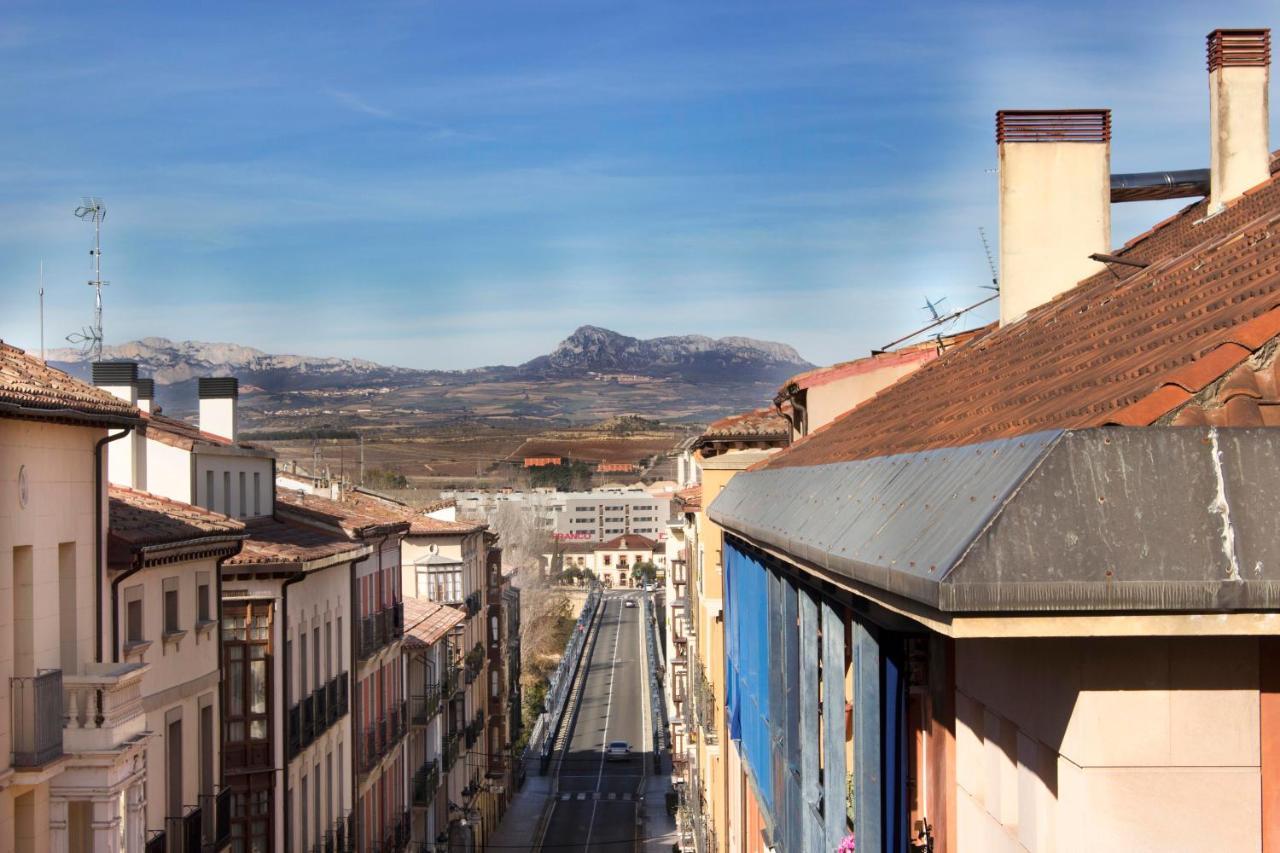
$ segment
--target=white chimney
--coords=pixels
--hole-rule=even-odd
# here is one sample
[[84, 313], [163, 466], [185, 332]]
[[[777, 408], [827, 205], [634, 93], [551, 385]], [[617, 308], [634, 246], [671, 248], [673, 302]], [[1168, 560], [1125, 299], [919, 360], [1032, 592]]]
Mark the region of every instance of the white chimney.
[[[107, 445], [108, 479], [110, 483], [131, 488], [142, 488], [145, 484], [145, 474], [139, 471], [139, 465], [145, 465], [145, 454], [142, 448], [143, 440], [139, 430], [134, 430], [128, 438], [118, 440]], [[138, 368], [137, 362], [123, 361], [93, 362], [91, 366], [92, 384], [132, 405], [137, 405], [136, 385]]]
[[997, 138], [999, 165], [999, 197], [1000, 325], [1011, 323], [1104, 267], [1088, 256], [1110, 251], [1110, 111], [1105, 109], [1079, 110], [1004, 110], [997, 112]]
[[1269, 29], [1218, 29], [1208, 34], [1207, 41], [1211, 117], [1210, 192], [1208, 211], [1210, 215], [1219, 212], [1225, 204], [1269, 178], [1268, 109], [1269, 58], [1270, 36]]
[[136, 391], [136, 405], [143, 411], [149, 414], [153, 411], [154, 393], [154, 379], [137, 379], [134, 384]]
[[237, 416], [238, 380], [233, 377], [206, 377], [198, 379], [199, 412], [199, 429], [234, 441], [237, 436]]

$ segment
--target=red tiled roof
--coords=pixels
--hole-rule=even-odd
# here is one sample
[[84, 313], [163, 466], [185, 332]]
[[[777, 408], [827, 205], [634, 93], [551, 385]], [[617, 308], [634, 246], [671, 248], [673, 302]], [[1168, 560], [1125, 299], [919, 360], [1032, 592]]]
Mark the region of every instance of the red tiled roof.
[[929, 364], [760, 465], [764, 468], [811, 465], [959, 445], [1057, 428], [1152, 424], [1172, 415], [1280, 335], [1280, 178], [1271, 178], [1232, 203], [1223, 211], [1205, 220], [1206, 201], [1199, 201], [1127, 245], [1121, 254], [1148, 267], [1104, 270], [1029, 313], [1026, 317]]
[[227, 560], [225, 566], [239, 565], [304, 563], [348, 553], [354, 554], [365, 548], [362, 544], [353, 542], [343, 533], [325, 530], [302, 522], [266, 518], [248, 521], [244, 527], [249, 536], [239, 554]]
[[687, 510], [696, 510], [701, 508], [702, 504], [702, 484], [697, 484], [676, 492], [675, 499], [684, 505]]
[[282, 488], [277, 490], [277, 508], [279, 512], [294, 515], [304, 520], [335, 526], [354, 538], [398, 532], [407, 532], [410, 524], [404, 514], [381, 511], [376, 507], [357, 502], [347, 497], [341, 500], [333, 500], [319, 496]]
[[344, 493], [341, 500], [355, 510], [371, 517], [383, 519], [386, 523], [403, 522], [409, 523], [408, 535], [461, 535], [478, 532], [487, 529], [487, 524], [480, 522], [453, 521], [433, 518], [425, 514], [428, 510], [418, 510], [392, 498], [363, 491], [350, 491]]
[[107, 392], [48, 366], [24, 351], [0, 341], [0, 413], [7, 408], [21, 409], [23, 417], [42, 417], [57, 418], [59, 413], [104, 418], [106, 423], [137, 419], [141, 415], [137, 408]]
[[644, 536], [637, 534], [626, 534], [599, 544], [595, 550], [642, 550], [653, 551], [659, 547], [656, 542]]
[[[825, 385], [838, 380], [879, 370], [888, 367], [930, 362], [940, 355], [936, 341], [931, 340], [888, 352], [875, 353], [869, 356], [809, 370], [793, 377], [779, 389], [778, 395], [782, 397], [799, 390]], [[943, 337], [945, 350], [949, 351], [953, 347], [962, 345], [991, 332], [995, 326], [989, 325], [980, 328]]]
[[789, 437], [791, 430], [790, 423], [773, 408], [766, 407], [760, 409], [723, 418], [710, 424], [701, 436], [699, 441], [708, 439], [761, 438]]
[[109, 489], [109, 541], [110, 563], [126, 562], [135, 550], [149, 546], [177, 544], [214, 537], [231, 537], [243, 535], [246, 527], [242, 522], [221, 514], [149, 493], [112, 485]]
[[442, 639], [455, 627], [463, 622], [466, 616], [464, 611], [455, 607], [438, 604], [425, 599], [406, 597], [403, 602], [404, 612], [404, 644], [409, 647], [424, 648], [433, 645]]
[[274, 451], [259, 445], [242, 441], [232, 441], [227, 438], [203, 431], [189, 423], [160, 414], [142, 412], [145, 423], [145, 431], [147, 436], [165, 444], [187, 450], [192, 450], [198, 444], [249, 449], [273, 456]]

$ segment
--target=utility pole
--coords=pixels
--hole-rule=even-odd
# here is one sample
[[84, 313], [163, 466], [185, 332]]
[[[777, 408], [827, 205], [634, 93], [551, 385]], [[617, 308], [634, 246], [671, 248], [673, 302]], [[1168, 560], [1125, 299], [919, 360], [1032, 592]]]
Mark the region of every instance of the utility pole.
[[359, 433], [359, 483], [362, 488], [365, 484], [365, 467], [364, 444], [364, 438], [363, 433]]

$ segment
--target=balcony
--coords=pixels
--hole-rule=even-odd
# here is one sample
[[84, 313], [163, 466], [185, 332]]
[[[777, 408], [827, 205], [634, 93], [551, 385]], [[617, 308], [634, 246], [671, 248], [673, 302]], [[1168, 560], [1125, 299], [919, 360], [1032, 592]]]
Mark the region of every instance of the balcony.
[[150, 664], [134, 663], [82, 664], [87, 673], [80, 675], [62, 675], [65, 703], [65, 727], [63, 733], [63, 750], [72, 753], [110, 751], [146, 732], [146, 721], [142, 705], [141, 688], [142, 677], [150, 669]]
[[415, 774], [413, 779], [412, 798], [412, 806], [424, 808], [430, 807], [439, 788], [440, 780], [440, 764], [433, 759], [424, 763]]
[[320, 737], [333, 725], [348, 713], [348, 673], [342, 673], [314, 691], [290, 709], [287, 715], [287, 727], [286, 748], [287, 758], [291, 759]]
[[358, 770], [362, 773], [367, 773], [375, 769], [384, 757], [399, 745], [406, 731], [407, 715], [405, 705], [402, 703], [363, 731], [358, 740], [359, 755]]
[[465, 682], [468, 686], [473, 683], [483, 667], [484, 663], [484, 650], [482, 644], [477, 643], [470, 652], [466, 655], [464, 671]]
[[409, 700], [409, 725], [417, 727], [426, 726], [441, 707], [442, 691], [437, 684], [429, 684], [423, 694], [411, 696]]
[[458, 730], [447, 735], [444, 740], [442, 748], [441, 766], [446, 773], [450, 771], [456, 761], [459, 753], [461, 734]]
[[359, 626], [359, 646], [358, 651], [361, 661], [370, 658], [387, 645], [396, 641], [403, 635], [403, 603], [397, 602], [375, 613], [362, 617]]
[[204, 794], [197, 796], [200, 806], [198, 810], [201, 815], [201, 833], [204, 850], [220, 851], [230, 842], [231, 788], [224, 788], [216, 794]]
[[11, 678], [12, 766], [16, 768], [38, 768], [60, 757], [63, 753], [63, 675], [60, 669], [46, 670], [35, 676]]

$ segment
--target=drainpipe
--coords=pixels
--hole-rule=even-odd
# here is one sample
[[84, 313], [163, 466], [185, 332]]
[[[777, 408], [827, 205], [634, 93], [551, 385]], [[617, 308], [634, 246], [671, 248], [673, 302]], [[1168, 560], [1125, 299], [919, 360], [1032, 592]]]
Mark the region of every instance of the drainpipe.
[[103, 501], [105, 488], [103, 472], [103, 450], [107, 444], [123, 438], [131, 433], [134, 426], [124, 426], [119, 433], [102, 437], [95, 443], [94, 452], [95, 543], [95, 615], [96, 663], [103, 663], [103, 578], [105, 570], [104, 540]]

